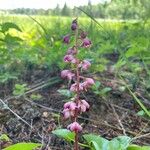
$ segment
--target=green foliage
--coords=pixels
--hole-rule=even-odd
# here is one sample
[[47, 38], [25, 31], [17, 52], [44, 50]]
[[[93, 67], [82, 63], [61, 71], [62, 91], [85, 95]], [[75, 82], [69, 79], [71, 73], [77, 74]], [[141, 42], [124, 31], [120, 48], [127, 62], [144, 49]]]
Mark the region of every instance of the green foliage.
[[150, 150], [150, 146], [141, 146], [135, 145], [131, 145], [126, 149], [129, 150]]
[[58, 129], [51, 132], [56, 135], [57, 135], [57, 136], [62, 138], [69, 142], [70, 142], [74, 141], [75, 137], [75, 133], [70, 131], [66, 129]]
[[39, 94], [31, 94], [30, 98], [33, 100], [39, 100], [43, 97]]
[[[126, 150], [129, 145], [131, 141], [131, 138], [127, 136], [119, 136], [115, 138], [110, 141], [97, 135], [91, 134], [86, 134], [84, 135], [83, 136], [83, 137], [86, 143], [82, 144], [84, 143], [79, 143], [80, 146], [90, 148], [88, 149], [95, 150]], [[52, 133], [64, 139], [69, 142], [74, 142], [75, 138], [75, 136], [74, 132], [72, 132], [66, 129], [58, 129], [52, 132]]]
[[41, 144], [35, 143], [19, 143], [12, 145], [2, 150], [32, 150], [40, 146], [41, 146]]
[[10, 139], [6, 134], [2, 134], [0, 137], [0, 140], [5, 141], [10, 141]]
[[6, 73], [0, 75], [0, 83], [4, 83], [11, 80], [17, 80], [18, 79], [16, 75], [15, 74], [11, 74], [6, 72]]
[[69, 98], [74, 97], [72, 96], [73, 94], [70, 90], [66, 89], [60, 89], [58, 90], [57, 90], [60, 94]]
[[18, 27], [20, 26], [18, 26], [14, 23], [10, 22], [6, 22], [2, 24], [1, 25], [1, 32], [4, 33], [8, 31], [10, 30], [8, 29], [15, 29], [21, 32], [23, 31]]
[[28, 90], [27, 85], [28, 84], [15, 84], [15, 88], [13, 92], [14, 95], [16, 96], [23, 95], [25, 92], [26, 91]]
[[90, 146], [91, 144], [91, 149], [94, 150], [125, 150], [128, 146], [130, 142], [131, 139], [129, 137], [125, 136], [119, 136], [115, 138], [110, 141], [109, 141], [104, 138], [100, 137], [96, 135], [90, 134], [85, 134], [87, 135], [83, 135], [83, 136], [88, 143]]
[[105, 88], [101, 87], [101, 83], [98, 81], [96, 81], [92, 88], [93, 92], [97, 95], [102, 96], [104, 96], [113, 89], [109, 88], [111, 87], [103, 87]]

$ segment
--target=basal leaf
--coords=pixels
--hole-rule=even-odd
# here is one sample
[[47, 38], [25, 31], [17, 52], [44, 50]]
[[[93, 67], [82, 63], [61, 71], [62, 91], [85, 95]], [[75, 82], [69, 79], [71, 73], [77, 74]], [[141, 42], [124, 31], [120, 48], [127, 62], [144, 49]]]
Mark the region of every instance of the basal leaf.
[[70, 142], [75, 140], [75, 133], [70, 131], [66, 129], [56, 129], [58, 130], [53, 130], [55, 131], [51, 132], [59, 137], [63, 138], [68, 141]]
[[42, 145], [38, 143], [18, 143], [13, 145], [12, 145], [2, 150], [32, 150]]

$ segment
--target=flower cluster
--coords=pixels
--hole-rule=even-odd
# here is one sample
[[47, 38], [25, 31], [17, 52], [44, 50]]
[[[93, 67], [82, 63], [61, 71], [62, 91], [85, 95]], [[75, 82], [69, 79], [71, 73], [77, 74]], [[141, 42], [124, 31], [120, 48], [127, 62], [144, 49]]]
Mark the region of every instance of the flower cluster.
[[73, 47], [68, 48], [68, 49], [65, 56], [64, 57], [64, 62], [67, 63], [72, 64], [70, 65], [74, 67], [70, 70], [64, 70], [61, 72], [61, 76], [63, 79], [67, 79], [70, 81], [72, 81], [70, 87], [70, 91], [75, 92], [73, 100], [65, 103], [63, 109], [63, 116], [65, 120], [70, 118], [74, 121], [67, 127], [70, 131], [77, 133], [81, 131], [82, 131], [82, 127], [77, 121], [78, 115], [82, 113], [87, 111], [90, 107], [89, 103], [84, 99], [81, 99], [80, 96], [81, 91], [86, 91], [94, 84], [94, 80], [91, 78], [84, 77], [80, 75], [81, 71], [85, 71], [88, 70], [91, 65], [91, 63], [87, 60], [82, 60], [78, 59], [77, 54], [79, 53], [78, 49], [81, 47], [85, 48], [89, 48], [90, 47], [92, 43], [91, 42], [87, 37], [87, 33], [83, 31], [80, 29], [79, 28], [77, 21], [77, 19], [73, 20], [71, 25], [71, 29], [73, 32], [73, 34], [64, 36], [63, 41], [64, 43], [69, 44], [71, 40], [70, 39], [71, 36], [74, 36], [76, 41]]

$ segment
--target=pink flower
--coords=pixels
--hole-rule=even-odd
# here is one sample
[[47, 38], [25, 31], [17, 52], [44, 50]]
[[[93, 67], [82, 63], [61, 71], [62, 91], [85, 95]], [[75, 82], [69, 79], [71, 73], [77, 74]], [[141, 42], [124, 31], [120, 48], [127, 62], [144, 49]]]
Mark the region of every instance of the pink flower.
[[74, 116], [75, 114], [75, 110], [77, 107], [76, 103], [72, 101], [68, 102], [67, 101], [64, 105], [64, 109], [63, 112], [64, 119], [67, 119]]
[[69, 44], [70, 40], [70, 35], [67, 35], [63, 37], [63, 42], [67, 44]]
[[[70, 90], [70, 91], [75, 92], [77, 92], [77, 83], [75, 83], [71, 85]], [[79, 91], [83, 91], [83, 88], [82, 83], [79, 83]]]
[[94, 80], [91, 78], [86, 78], [85, 81], [89, 86], [90, 84], [90, 86], [95, 84]]
[[64, 109], [68, 109], [67, 108], [70, 110], [75, 110], [77, 107], [76, 103], [72, 101], [68, 102], [67, 101], [64, 105]]
[[64, 57], [64, 61], [66, 62], [70, 62], [75, 58], [71, 55], [65, 55]]
[[83, 70], [87, 70], [91, 65], [91, 63], [89, 61], [85, 60], [84, 59], [81, 65], [81, 66]]
[[71, 48], [69, 48], [67, 52], [68, 55], [73, 55], [77, 53], [77, 50], [73, 47]]
[[79, 109], [80, 107], [81, 112], [84, 112], [89, 109], [90, 105], [86, 102], [88, 101], [82, 100], [81, 100], [78, 105]]
[[76, 75], [69, 70], [63, 70], [61, 73], [61, 77], [63, 78], [67, 78], [68, 80], [72, 80], [72, 78]]
[[82, 47], [89, 48], [90, 47], [92, 43], [91, 42], [88, 38], [84, 38], [86, 39], [83, 39]]
[[71, 123], [70, 126], [69, 124], [67, 128], [71, 131], [78, 132], [82, 131], [82, 128], [80, 124], [76, 122]]
[[71, 110], [67, 108], [63, 110], [63, 115], [64, 119], [67, 119], [74, 116], [75, 115], [75, 111], [73, 110]]
[[94, 80], [91, 78], [86, 78], [84, 82], [82, 84], [83, 89], [86, 90], [88, 90], [86, 89], [95, 84]]

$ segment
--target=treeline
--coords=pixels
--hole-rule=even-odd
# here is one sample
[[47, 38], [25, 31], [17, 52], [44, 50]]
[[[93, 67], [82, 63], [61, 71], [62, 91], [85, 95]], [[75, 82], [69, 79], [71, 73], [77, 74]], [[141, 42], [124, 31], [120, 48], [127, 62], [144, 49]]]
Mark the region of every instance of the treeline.
[[[111, 2], [100, 3], [96, 5], [92, 5], [91, 1], [89, 0], [88, 5], [84, 6], [80, 6], [79, 8], [83, 10], [92, 16], [96, 18], [104, 18], [117, 19], [132, 19], [149, 18], [150, 16], [150, 0], [111, 0]], [[84, 16], [86, 15], [79, 10], [80, 9], [74, 8], [72, 9], [68, 7], [66, 3], [65, 3], [63, 7], [64, 8], [60, 8], [58, 4], [56, 7], [57, 8], [45, 10], [43, 9], [37, 9], [23, 8], [19, 8], [11, 10], [5, 10], [5, 12], [13, 14], [19, 14], [38, 15], [46, 15], [72, 16], [76, 16], [81, 15], [79, 16]]]

